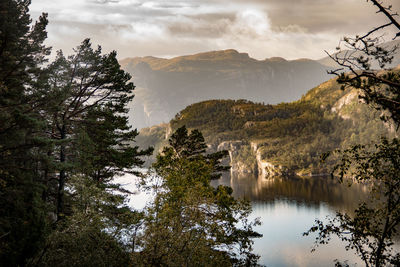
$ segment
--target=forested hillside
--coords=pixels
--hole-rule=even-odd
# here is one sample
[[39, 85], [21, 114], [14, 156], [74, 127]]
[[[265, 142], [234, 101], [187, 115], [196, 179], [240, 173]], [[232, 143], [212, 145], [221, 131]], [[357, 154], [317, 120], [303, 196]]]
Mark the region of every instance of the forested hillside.
[[299, 100], [289, 103], [283, 103], [275, 105], [267, 105], [246, 100], [211, 100], [190, 105], [176, 115], [169, 125], [166, 124], [143, 129], [137, 139], [139, 144], [149, 145], [153, 144], [157, 150], [166, 139], [170, 131], [184, 125], [190, 129], [199, 129], [204, 135], [211, 150], [230, 149], [231, 163], [234, 172], [258, 172], [264, 175], [292, 175], [327, 174], [331, 164], [320, 164], [320, 157], [323, 153], [358, 143], [367, 143], [378, 139], [382, 136], [394, 135], [395, 131], [381, 121], [379, 112], [360, 102], [357, 91], [353, 89], [342, 90], [334, 78], [312, 89]]
[[310, 59], [288, 60], [281, 58], [268, 58], [264, 60], [257, 60], [250, 57], [247, 53], [243, 53], [230, 49], [231, 50], [215, 51], [167, 59], [152, 57], [141, 57], [124, 59], [120, 61], [122, 68], [132, 74], [136, 89], [136, 95], [131, 105], [132, 111], [130, 115], [132, 124], [139, 129], [171, 120], [175, 114], [190, 104], [211, 99], [245, 99], [273, 104], [290, 101], [297, 100], [309, 89], [328, 79], [326, 71], [328, 67]]

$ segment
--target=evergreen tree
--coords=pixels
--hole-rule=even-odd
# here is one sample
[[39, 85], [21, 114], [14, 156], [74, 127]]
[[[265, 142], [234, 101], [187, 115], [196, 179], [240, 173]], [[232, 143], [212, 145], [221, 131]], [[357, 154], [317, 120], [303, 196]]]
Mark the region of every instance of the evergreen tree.
[[[149, 154], [152, 150], [140, 151], [133, 141], [137, 133], [128, 125], [126, 105], [133, 97], [134, 86], [130, 81], [130, 75], [121, 70], [114, 51], [103, 56], [100, 47], [94, 51], [88, 38], [75, 50], [75, 54], [66, 58], [59, 52], [56, 60], [47, 67], [42, 67], [50, 50], [43, 45], [46, 35], [47, 15], [43, 14], [32, 27], [28, 10], [30, 1], [18, 0], [0, 1], [0, 194], [0, 262], [6, 266], [43, 265], [62, 264], [79, 264], [78, 259], [85, 250], [87, 258], [99, 263], [96, 253], [102, 252], [100, 258], [110, 266], [120, 265], [127, 262], [126, 248], [120, 243], [122, 231], [127, 231], [137, 219], [137, 213], [131, 211], [124, 203], [124, 196], [114, 194], [128, 192], [111, 182], [114, 177], [124, 173], [137, 173], [134, 169], [142, 164], [140, 156]], [[99, 239], [104, 240], [98, 252], [95, 245]], [[77, 240], [89, 242], [76, 244]], [[119, 264], [117, 255], [122, 256]], [[90, 260], [81, 263], [86, 265]]]
[[31, 26], [31, 20], [28, 12], [29, 0], [2, 0], [0, 4], [0, 143], [0, 262], [5, 266], [22, 266], [38, 250], [45, 235], [46, 215], [42, 199], [43, 185], [40, 169], [43, 162], [40, 151], [48, 144], [41, 134], [43, 130], [44, 123], [38, 111], [44, 104], [42, 93], [39, 89], [41, 82], [42, 64], [46, 61], [45, 57], [51, 51], [42, 44], [46, 37], [47, 14], [43, 14], [36, 23]]
[[[55, 229], [47, 240], [46, 246], [34, 260], [35, 264], [51, 266], [56, 263], [61, 266], [82, 265], [96, 265], [101, 262], [107, 266], [124, 266], [128, 261], [127, 248], [124, 243], [126, 233], [136, 224], [140, 215], [126, 206], [124, 194], [130, 193], [112, 181], [116, 176], [128, 173], [140, 175], [135, 168], [140, 167], [143, 162], [140, 157], [151, 153], [152, 149], [140, 150], [134, 144], [134, 139], [137, 134], [137, 130], [132, 130], [128, 123], [126, 106], [133, 97], [134, 86], [130, 81], [130, 75], [120, 69], [115, 52], [103, 55], [100, 47], [94, 50], [88, 38], [75, 49], [75, 54], [65, 57], [60, 50], [55, 61], [49, 65], [47, 76], [47, 85], [49, 93], [55, 97], [49, 102], [43, 112], [48, 126], [48, 136], [53, 139], [54, 146], [48, 151], [52, 160], [48, 173], [48, 200], [52, 202], [53, 212], [57, 215]], [[96, 244], [93, 240], [104, 239], [104, 242]], [[77, 239], [83, 242], [76, 243]]]
[[158, 156], [154, 168], [156, 176], [152, 182], [155, 193], [155, 198], [153, 202], [146, 210], [143, 233], [136, 243], [140, 252], [133, 254], [137, 264], [141, 266], [210, 266], [255, 265], [258, 257], [251, 253], [252, 243], [252, 238], [261, 236], [251, 229], [259, 221], [249, 222], [248, 217], [252, 209], [248, 202], [236, 200], [232, 195], [232, 189], [226, 186], [212, 187], [209, 182], [220, 175], [220, 171], [227, 168], [220, 166], [221, 159], [226, 155], [226, 151], [218, 153], [205, 154], [206, 147], [202, 134], [195, 129], [189, 135], [185, 127], [181, 127], [170, 137], [170, 147], [164, 148], [163, 153]]
[[[132, 172], [134, 167], [140, 166], [143, 162], [138, 157], [147, 154], [151, 151], [139, 151], [138, 147], [132, 146], [133, 140], [137, 134], [136, 130], [132, 130], [128, 123], [126, 106], [133, 97], [134, 84], [130, 82], [131, 76], [122, 70], [116, 58], [116, 51], [103, 55], [100, 46], [96, 49], [92, 48], [90, 41], [86, 39], [75, 50], [75, 54], [66, 58], [60, 50], [56, 59], [49, 67], [48, 85], [50, 94], [56, 96], [53, 101], [48, 104], [46, 111], [51, 136], [56, 142], [55, 149], [51, 152], [56, 160], [56, 169], [54, 173], [58, 182], [56, 186], [56, 211], [58, 220], [64, 216], [65, 210], [65, 188], [68, 176], [81, 171], [79, 165], [83, 162], [81, 157], [86, 157], [86, 164], [84, 173], [103, 185], [107, 184], [116, 175], [127, 172]], [[92, 147], [78, 145], [77, 141], [80, 134], [85, 134]]]
[[95, 181], [84, 175], [75, 175], [69, 177], [67, 184], [68, 188], [68, 198], [69, 212], [68, 216], [64, 216], [62, 220], [58, 221], [56, 227], [46, 240], [46, 244], [42, 251], [32, 260], [32, 265], [39, 266], [128, 266], [130, 262], [128, 248], [124, 243], [126, 233], [131, 225], [137, 222], [140, 214], [132, 211], [124, 204], [124, 195], [117, 195], [113, 192], [107, 191]]

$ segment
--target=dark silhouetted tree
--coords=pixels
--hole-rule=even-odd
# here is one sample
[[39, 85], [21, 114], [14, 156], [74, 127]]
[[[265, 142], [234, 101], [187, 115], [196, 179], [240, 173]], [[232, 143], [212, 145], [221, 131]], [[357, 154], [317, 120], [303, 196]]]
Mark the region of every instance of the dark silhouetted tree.
[[[317, 220], [315, 225], [306, 233], [319, 232], [315, 245], [328, 243], [332, 235], [336, 235], [345, 242], [347, 249], [354, 249], [366, 266], [400, 266], [400, 253], [393, 245], [400, 226], [400, 143], [398, 138], [391, 140], [383, 139], [375, 145], [365, 145], [359, 144], [343, 151], [336, 151], [341, 157], [341, 163], [334, 168], [333, 174], [338, 176], [341, 181], [346, 177], [352, 177], [358, 182], [367, 182], [370, 186], [370, 197], [368, 202], [361, 203], [355, 211], [354, 216], [338, 212], [336, 217], [329, 218], [327, 223]], [[330, 57], [343, 68], [331, 72], [339, 76], [337, 81], [342, 84], [342, 88], [353, 87], [360, 90], [360, 98], [377, 109], [382, 111], [382, 119], [397, 126], [400, 126], [400, 73], [398, 69], [376, 71], [372, 69], [372, 63], [377, 62], [380, 68], [384, 68], [392, 59], [398, 47], [388, 48], [380, 44], [381, 38], [380, 32], [387, 27], [394, 27], [396, 32], [394, 39], [400, 36], [400, 26], [396, 18], [397, 14], [393, 13], [390, 6], [385, 7], [383, 1], [371, 0], [374, 5], [378, 7], [378, 13], [382, 13], [388, 18], [389, 22], [375, 28], [364, 35], [353, 38], [344, 38], [344, 43], [351, 51], [343, 51]], [[347, 265], [337, 261], [336, 266]]]
[[43, 186], [40, 170], [43, 160], [40, 151], [49, 143], [42, 135], [45, 124], [38, 111], [44, 104], [42, 92], [39, 88], [42, 86], [41, 76], [43, 64], [50, 51], [43, 43], [47, 35], [45, 30], [47, 23], [47, 15], [43, 14], [33, 26], [28, 11], [30, 1], [24, 0], [5, 0], [0, 2], [0, 161], [0, 263], [5, 266], [21, 266], [25, 264], [27, 259], [35, 254], [45, 236], [46, 220], [45, 204], [42, 200]]

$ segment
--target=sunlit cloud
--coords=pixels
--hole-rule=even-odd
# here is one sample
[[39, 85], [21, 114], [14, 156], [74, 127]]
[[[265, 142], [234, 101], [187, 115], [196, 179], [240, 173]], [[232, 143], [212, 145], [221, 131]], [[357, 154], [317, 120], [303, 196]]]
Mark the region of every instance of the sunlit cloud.
[[308, 0], [290, 1], [272, 0], [268, 1], [260, 0], [174, 0], [168, 1], [156, 0], [152, 1], [136, 0], [34, 0], [30, 8], [35, 18], [42, 12], [48, 12], [50, 23], [48, 29], [49, 35], [48, 44], [57, 49], [69, 50], [85, 38], [90, 37], [94, 43], [101, 44], [106, 51], [117, 50], [120, 58], [149, 55], [158, 56], [173, 56], [207, 51], [233, 48], [260, 59], [276, 56], [292, 59], [305, 57], [312, 58], [324, 57], [324, 49], [333, 50], [341, 37], [367, 31], [371, 27], [385, 21], [383, 17], [375, 14], [374, 8], [368, 3], [357, 0], [320, 1]]

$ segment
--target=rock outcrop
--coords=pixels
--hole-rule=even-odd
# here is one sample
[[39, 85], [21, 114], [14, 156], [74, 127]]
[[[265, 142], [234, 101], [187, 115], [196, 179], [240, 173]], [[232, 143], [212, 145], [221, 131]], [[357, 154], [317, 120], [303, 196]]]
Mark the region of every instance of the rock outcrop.
[[[229, 154], [229, 163], [231, 167], [231, 173], [239, 174], [252, 173], [258, 174], [259, 177], [267, 178], [279, 176], [284, 176], [289, 174], [289, 171], [284, 168], [283, 166], [272, 163], [263, 158], [262, 153], [262, 146], [256, 142], [250, 142], [250, 144], [244, 141], [238, 140], [233, 141], [225, 141], [221, 143], [217, 147], [217, 151], [227, 150]], [[254, 157], [252, 158], [243, 158], [243, 153], [245, 149], [249, 149], [252, 153], [246, 157]]]
[[235, 141], [225, 141], [221, 143], [217, 146], [217, 151], [227, 150], [229, 154], [229, 161], [228, 163], [231, 167], [231, 173], [242, 174], [249, 173], [253, 173], [255, 169], [255, 167], [250, 165], [253, 165], [246, 162], [252, 162], [251, 159], [246, 161], [241, 159], [240, 155], [242, 148], [248, 144], [244, 141], [237, 140]]
[[260, 177], [267, 178], [279, 176], [284, 176], [288, 174], [288, 172], [283, 166], [275, 164], [273, 164], [263, 159], [260, 149], [259, 148], [256, 152], [256, 156], [258, 171], [258, 176]]

